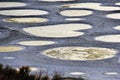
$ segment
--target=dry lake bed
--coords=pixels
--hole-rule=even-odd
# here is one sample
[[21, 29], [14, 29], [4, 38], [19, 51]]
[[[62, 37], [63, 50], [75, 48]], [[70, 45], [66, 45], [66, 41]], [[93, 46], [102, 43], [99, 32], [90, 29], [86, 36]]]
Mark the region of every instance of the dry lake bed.
[[89, 80], [120, 80], [120, 0], [0, 0], [0, 63], [7, 65], [11, 65], [17, 69], [21, 66], [26, 65], [30, 66], [33, 72], [39, 72], [41, 69], [51, 74], [52, 72], [56, 71], [61, 72], [64, 76], [73, 77], [78, 77], [82, 76]]

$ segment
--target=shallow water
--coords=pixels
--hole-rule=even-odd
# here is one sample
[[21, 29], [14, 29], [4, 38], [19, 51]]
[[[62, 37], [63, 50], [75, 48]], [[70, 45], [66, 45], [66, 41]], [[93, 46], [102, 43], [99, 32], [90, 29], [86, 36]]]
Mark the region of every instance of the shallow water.
[[[39, 69], [46, 70], [44, 71], [49, 71], [50, 74], [54, 71], [58, 71], [64, 73], [65, 76], [77, 77], [82, 76], [89, 79], [90, 80], [119, 80], [120, 78], [120, 43], [120, 36], [119, 38], [120, 33], [119, 26], [120, 26], [120, 22], [119, 15], [120, 9], [119, 0], [64, 0], [12, 0], [1, 0], [0, 4], [0, 45], [5, 47], [0, 49], [0, 63], [4, 64], [8, 64], [14, 67], [18, 67], [24, 65], [28, 65], [32, 67], [34, 72], [35, 71], [39, 71]], [[113, 56], [108, 58], [104, 58], [99, 60], [87, 60], [83, 61], [79, 60], [64, 60], [52, 58], [41, 53], [46, 50], [61, 47], [75, 47], [73, 46], [80, 47], [94, 47], [112, 49], [116, 50], [117, 52], [118, 53]], [[81, 10], [87, 11], [91, 11], [92, 13], [93, 14], [83, 15], [82, 14], [87, 14], [83, 12], [84, 13], [80, 14], [76, 14], [79, 12], [75, 12], [74, 14], [70, 13], [70, 10], [80, 11]], [[62, 10], [63, 11], [69, 11], [66, 15], [61, 15]], [[14, 49], [9, 48], [6, 46], [15, 46]], [[45, 20], [38, 20], [38, 18], [41, 19], [47, 19], [47, 21]], [[6, 1], [5, 6], [1, 3], [4, 2]], [[46, 43], [41, 43], [42, 41], [46, 41]], [[8, 3], [12, 1], [14, 1], [12, 3]], [[76, 27], [75, 24], [79, 24]], [[39, 42], [33, 42], [35, 41], [41, 41]], [[16, 47], [20, 47], [20, 49], [18, 48]], [[14, 3], [15, 2], [17, 2], [19, 3]], [[79, 25], [82, 24], [84, 25]]]

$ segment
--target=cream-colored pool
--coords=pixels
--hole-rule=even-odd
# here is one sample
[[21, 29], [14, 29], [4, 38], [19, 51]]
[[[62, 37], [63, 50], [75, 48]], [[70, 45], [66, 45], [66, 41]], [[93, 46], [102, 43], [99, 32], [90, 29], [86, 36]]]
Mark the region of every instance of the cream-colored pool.
[[82, 8], [91, 9], [98, 10], [107, 11], [120, 10], [120, 7], [108, 6], [102, 6], [102, 4], [101, 3], [97, 3], [89, 2], [91, 3], [87, 2], [89, 3], [77, 3], [69, 4], [61, 5], [60, 8]]
[[22, 41], [17, 43], [21, 45], [32, 46], [42, 46], [55, 44], [55, 42], [51, 41]]
[[110, 58], [114, 57], [117, 53], [117, 51], [112, 49], [104, 48], [90, 47], [58, 47], [60, 48], [55, 48], [43, 51], [43, 54], [49, 57], [63, 60], [82, 60], [80, 61], [89, 60], [99, 60], [103, 59]]
[[23, 47], [15, 46], [0, 46], [0, 52], [9, 52], [20, 51], [24, 49]]
[[49, 13], [46, 11], [41, 10], [29, 9], [20, 9], [18, 10], [1, 10], [0, 13], [1, 15], [5, 15], [16, 16], [27, 16], [40, 15], [45, 15]]
[[79, 31], [79, 32], [76, 30], [83, 30], [92, 28], [92, 26], [88, 24], [60, 24], [56, 25], [49, 25], [45, 26], [31, 27], [23, 28], [23, 32], [24, 31], [27, 33], [31, 34], [35, 36], [44, 37], [48, 37], [59, 38], [70, 37], [74, 37], [83, 35], [84, 33]]
[[7, 18], [3, 20], [6, 22], [15, 23], [40, 23], [47, 22], [49, 20], [45, 18]]
[[83, 16], [87, 16], [93, 14], [93, 12], [89, 10], [63, 10], [65, 11], [61, 11], [60, 14], [64, 16], [71, 17]]
[[26, 6], [26, 4], [21, 2], [0, 2], [0, 8], [4, 8], [13, 7], [21, 7]]
[[105, 42], [118, 43], [120, 43], [120, 35], [118, 34], [114, 35], [105, 35], [96, 37], [95, 40]]
[[113, 14], [109, 14], [108, 13], [107, 18], [116, 19], [120, 19], [120, 13], [111, 13]]

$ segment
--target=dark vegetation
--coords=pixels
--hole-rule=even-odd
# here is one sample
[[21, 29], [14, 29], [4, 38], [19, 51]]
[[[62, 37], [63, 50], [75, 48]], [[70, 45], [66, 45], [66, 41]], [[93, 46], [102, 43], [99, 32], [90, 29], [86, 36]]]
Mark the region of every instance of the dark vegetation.
[[30, 74], [31, 71], [29, 67], [27, 66], [23, 66], [20, 68], [18, 69], [20, 70], [17, 70], [9, 66], [3, 66], [1, 63], [0, 66], [0, 80], [86, 80], [82, 78], [70, 78], [66, 77], [66, 78], [61, 76], [61, 74], [57, 72], [54, 73], [52, 77], [51, 78], [48, 74], [42, 75], [45, 73], [43, 72], [40, 71], [39, 74], [35, 74], [34, 72], [34, 74]]

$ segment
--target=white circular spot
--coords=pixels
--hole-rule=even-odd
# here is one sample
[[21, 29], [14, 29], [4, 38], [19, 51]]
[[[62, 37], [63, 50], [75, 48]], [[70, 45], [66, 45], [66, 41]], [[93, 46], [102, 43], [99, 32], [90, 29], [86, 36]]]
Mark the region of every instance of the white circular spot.
[[34, 67], [30, 67], [31, 72], [32, 71], [35, 71], [40, 70], [38, 68]]
[[21, 7], [27, 5], [25, 3], [17, 2], [0, 2], [0, 8], [4, 8], [13, 7]]
[[31, 34], [35, 36], [46, 37], [62, 38], [67, 37], [74, 37], [79, 36], [85, 34], [82, 32], [75, 31], [78, 30], [90, 29], [91, 27], [91, 25], [85, 24], [60, 24], [58, 25], [50, 25], [46, 26], [34, 27], [23, 28], [24, 31]]
[[23, 50], [25, 48], [18, 46], [0, 46], [0, 52], [11, 52]]
[[55, 43], [56, 42], [50, 41], [20, 41], [22, 42], [17, 43], [21, 45], [34, 46], [38, 46], [51, 45]]
[[61, 11], [60, 14], [64, 16], [72, 17], [83, 16], [91, 15], [93, 12], [89, 10], [63, 10], [65, 11]]
[[41, 1], [52, 2], [63, 1], [61, 2], [68, 1], [75, 1], [73, 0], [38, 0]]
[[47, 22], [49, 20], [45, 18], [7, 18], [3, 20], [6, 22], [17, 23], [38, 23]]
[[84, 75], [86, 73], [80, 72], [72, 72], [68, 74], [72, 75]]
[[120, 19], [120, 13], [114, 13], [113, 14], [109, 14], [108, 13], [107, 18], [117, 19]]
[[64, 20], [69, 21], [78, 21], [83, 20], [85, 19], [77, 18], [67, 18]]
[[0, 13], [1, 15], [5, 15], [16, 16], [26, 16], [39, 15], [45, 15], [49, 13], [46, 11], [41, 10], [27, 9], [21, 9], [19, 10], [1, 10]]
[[104, 48], [90, 47], [58, 47], [60, 48], [56, 48], [43, 51], [43, 54], [49, 57], [56, 58], [56, 59], [69, 60], [83, 60], [81, 61], [90, 60], [98, 60], [105, 59], [113, 57], [117, 54], [117, 51], [112, 49]]
[[108, 72], [104, 74], [108, 75], [118, 75], [118, 73], [116, 72]]
[[120, 30], [120, 26], [118, 26], [113, 29]]
[[116, 5], [120, 5], [120, 2], [116, 3], [114, 4]]
[[16, 58], [14, 57], [9, 57], [5, 56], [1, 58], [6, 60], [9, 59], [7, 60], [12, 60]]
[[107, 11], [120, 10], [120, 7], [108, 6], [102, 6], [102, 4], [100, 3], [74, 3], [72, 4], [66, 4], [61, 6], [61, 8], [84, 8], [98, 10]]
[[109, 42], [120, 43], [120, 35], [105, 35], [103, 36], [99, 36], [95, 38], [95, 40], [105, 42]]

